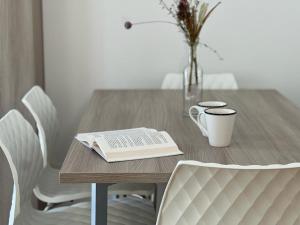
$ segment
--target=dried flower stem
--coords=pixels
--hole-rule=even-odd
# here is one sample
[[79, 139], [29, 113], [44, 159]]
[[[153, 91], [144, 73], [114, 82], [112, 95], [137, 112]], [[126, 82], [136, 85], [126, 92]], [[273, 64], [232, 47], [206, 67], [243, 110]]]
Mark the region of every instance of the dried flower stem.
[[192, 87], [193, 71], [194, 69], [195, 75], [195, 82], [197, 86], [199, 82], [198, 79], [198, 68], [197, 55], [197, 44], [193, 45], [190, 45], [190, 63], [189, 80], [188, 91], [190, 92]]
[[199, 44], [205, 47], [215, 54], [218, 58], [220, 60], [224, 60], [224, 58], [220, 55], [218, 51], [207, 44], [202, 42], [199, 42]]
[[178, 24], [173, 22], [160, 20], [155, 20], [151, 21], [144, 21], [140, 22], [132, 23], [132, 25], [141, 25], [145, 24], [158, 23], [172, 24], [173, 25], [178, 26]]
[[197, 86], [199, 82], [198, 79], [198, 66], [197, 59], [198, 58], [194, 57], [195, 71], [195, 76], [196, 84]]
[[171, 9], [165, 2], [164, 0], [160, 0], [160, 4], [162, 5], [164, 9], [166, 9], [169, 13], [171, 15], [176, 19], [176, 15], [175, 14]]
[[188, 88], [188, 92], [191, 92], [192, 82], [192, 75], [194, 60], [194, 46], [190, 46], [190, 70], [189, 81]]
[[204, 18], [198, 30], [197, 35], [198, 37], [199, 35], [199, 34], [203, 27], [206, 21], [214, 10], [222, 3], [220, 2], [218, 2], [213, 8], [209, 10], [209, 11]]

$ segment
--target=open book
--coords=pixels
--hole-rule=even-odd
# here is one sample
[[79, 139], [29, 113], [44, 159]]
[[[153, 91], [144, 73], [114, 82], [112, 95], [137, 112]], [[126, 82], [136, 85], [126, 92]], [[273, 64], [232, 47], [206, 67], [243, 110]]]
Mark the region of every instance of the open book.
[[141, 128], [132, 129], [111, 131], [88, 133], [79, 133], [75, 138], [83, 144], [88, 147], [94, 150], [106, 160], [106, 161], [111, 162], [140, 159], [149, 158], [184, 154], [178, 149], [179, 148], [167, 132], [163, 131], [158, 131], [154, 129]]

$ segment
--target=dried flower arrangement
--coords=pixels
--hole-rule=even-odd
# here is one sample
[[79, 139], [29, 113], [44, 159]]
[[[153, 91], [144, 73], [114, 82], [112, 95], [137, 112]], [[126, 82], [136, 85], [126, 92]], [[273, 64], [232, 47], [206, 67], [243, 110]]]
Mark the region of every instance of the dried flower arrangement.
[[169, 8], [164, 0], [160, 0], [160, 4], [162, 5], [164, 9], [168, 10], [169, 14], [176, 20], [179, 27], [183, 32], [189, 45], [191, 46], [195, 44], [199, 41], [199, 35], [205, 23], [211, 14], [221, 3], [220, 1], [209, 10], [208, 9], [209, 4], [205, 2], [201, 2], [200, 0], [174, 0], [174, 2]]
[[[205, 23], [214, 10], [222, 3], [220, 2], [216, 3], [210, 10], [208, 9], [209, 5], [207, 2], [202, 2], [199, 0], [174, 0], [170, 6], [164, 0], [160, 0], [160, 5], [161, 3], [163, 9], [166, 9], [171, 16], [176, 20], [176, 24], [168, 21], [150, 21], [144, 22], [134, 23], [127, 21], [124, 25], [126, 29], [130, 29], [134, 25], [149, 23], [167, 23], [177, 25], [184, 34], [187, 42], [191, 49], [195, 49], [195, 45], [197, 46], [199, 43], [199, 39], [200, 33]], [[219, 58], [222, 59], [219, 55], [216, 50], [213, 49], [206, 44], [201, 43], [203, 46], [208, 48], [218, 55]], [[191, 65], [197, 67], [196, 58]], [[196, 83], [198, 79], [196, 76]]]
[[[215, 49], [211, 48], [208, 44], [199, 42], [201, 32], [203, 27], [208, 19], [211, 15], [214, 10], [222, 3], [220, 2], [216, 3], [213, 7], [209, 9], [209, 3], [205, 2], [202, 0], [170, 0], [172, 3], [167, 4], [166, 0], [159, 0], [162, 7], [164, 9], [174, 18], [176, 22], [155, 20], [153, 21], [140, 22], [134, 23], [127, 21], [124, 25], [126, 29], [131, 29], [132, 26], [144, 24], [155, 23], [165, 23], [175, 25], [180, 29], [184, 35], [187, 43], [190, 49], [190, 60], [187, 74], [188, 78], [188, 84], [186, 89], [185, 98], [190, 99], [195, 97], [192, 88], [194, 78], [194, 85], [198, 87], [198, 68], [199, 66], [197, 60], [197, 47], [199, 44], [207, 48], [216, 54], [221, 61], [222, 58]], [[202, 76], [202, 70], [201, 73]]]

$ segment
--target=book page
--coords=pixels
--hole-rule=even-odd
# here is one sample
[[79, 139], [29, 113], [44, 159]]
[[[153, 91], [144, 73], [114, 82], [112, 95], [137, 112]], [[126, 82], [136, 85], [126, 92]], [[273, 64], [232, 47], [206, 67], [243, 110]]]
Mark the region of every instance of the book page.
[[156, 130], [150, 129], [141, 128], [139, 129], [125, 130], [117, 132], [104, 132], [95, 136], [95, 141], [101, 150], [105, 152], [128, 151], [142, 150], [156, 148], [172, 147], [177, 147], [177, 146], [170, 136], [165, 132], [157, 132]]
[[94, 147], [93, 146], [94, 138], [91, 134], [90, 136], [90, 133], [80, 133], [76, 135], [75, 138], [87, 147], [90, 148]]
[[[84, 144], [88, 147], [93, 147], [95, 140], [96, 137], [101, 137], [101, 135], [107, 134], [111, 134], [111, 135], [115, 134], [131, 132], [136, 132], [146, 130], [148, 129], [143, 127], [142, 128], [126, 129], [122, 130], [106, 131], [97, 132], [87, 133], [79, 133], [74, 137], [78, 140]], [[156, 131], [155, 129], [151, 129], [152, 131]]]

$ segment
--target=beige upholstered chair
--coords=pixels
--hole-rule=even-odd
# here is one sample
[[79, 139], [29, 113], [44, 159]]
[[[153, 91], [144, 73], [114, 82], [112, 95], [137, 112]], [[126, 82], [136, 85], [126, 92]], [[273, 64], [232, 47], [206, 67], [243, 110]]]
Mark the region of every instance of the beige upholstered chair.
[[[203, 88], [204, 89], [208, 90], [217, 89], [221, 89], [236, 90], [238, 89], [238, 85], [234, 75], [231, 73], [222, 73], [218, 74], [204, 74], [203, 81], [204, 79]], [[161, 88], [162, 89], [182, 89], [183, 81], [183, 74], [170, 73], [165, 76], [165, 77], [162, 83]]]
[[[90, 225], [91, 217], [91, 211], [88, 203], [82, 203], [66, 207], [60, 207], [47, 211], [39, 211], [33, 208], [31, 202], [31, 197], [33, 189], [37, 185], [38, 181], [42, 175], [43, 161], [38, 138], [31, 126], [18, 111], [12, 110], [5, 115], [0, 121], [0, 147], [3, 151], [7, 159], [12, 173], [14, 184], [14, 189], [10, 216], [9, 219], [9, 225]], [[140, 198], [128, 197], [130, 198], [112, 199], [108, 199], [108, 223], [111, 225], [153, 225], [155, 222], [155, 216], [153, 207], [151, 202]]]
[[300, 163], [285, 165], [253, 166], [224, 165], [203, 163], [191, 161], [182, 161], [177, 166], [170, 179], [163, 197], [156, 225], [243, 225], [291, 225], [300, 224]]

